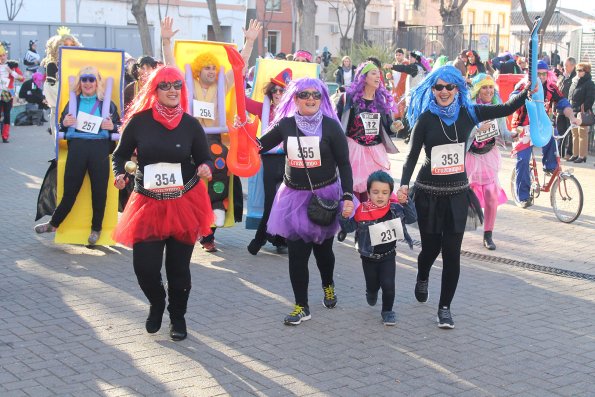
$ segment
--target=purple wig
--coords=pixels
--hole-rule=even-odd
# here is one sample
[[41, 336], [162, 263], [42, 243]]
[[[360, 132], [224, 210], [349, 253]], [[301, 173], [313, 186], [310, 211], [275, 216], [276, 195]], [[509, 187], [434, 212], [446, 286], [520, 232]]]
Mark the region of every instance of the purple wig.
[[275, 112], [275, 116], [269, 125], [268, 131], [273, 128], [282, 118], [294, 116], [297, 111], [297, 107], [295, 101], [295, 97], [298, 92], [309, 89], [317, 89], [322, 95], [320, 106], [320, 110], [323, 115], [331, 118], [339, 122], [336, 114], [332, 107], [328, 92], [326, 85], [321, 80], [314, 78], [304, 77], [299, 79], [290, 81], [280, 102], [277, 106]]
[[[351, 96], [354, 105], [361, 109], [365, 108], [365, 104], [363, 96], [366, 83], [365, 82], [368, 72], [362, 74], [361, 72], [369, 62], [364, 62], [357, 67], [355, 74], [355, 78], [350, 87], [347, 88], [347, 94]], [[394, 100], [390, 92], [387, 91], [382, 80], [382, 71], [380, 71], [381, 76], [380, 77], [381, 82], [378, 88], [375, 92], [374, 99], [371, 105], [370, 110], [373, 112], [379, 112], [381, 109], [385, 114], [392, 115], [396, 110], [394, 104]]]

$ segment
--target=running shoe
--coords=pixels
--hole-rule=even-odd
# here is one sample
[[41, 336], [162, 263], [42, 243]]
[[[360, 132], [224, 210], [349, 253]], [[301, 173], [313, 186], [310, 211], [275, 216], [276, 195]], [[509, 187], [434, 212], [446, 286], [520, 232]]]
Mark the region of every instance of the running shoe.
[[378, 295], [377, 291], [376, 293], [371, 293], [373, 292], [366, 291], [366, 299], [367, 303], [371, 306], [375, 306], [377, 302]]
[[396, 315], [394, 311], [382, 311], [381, 313], [383, 325], [392, 326], [396, 325]]
[[203, 250], [210, 253], [217, 252], [217, 250], [216, 246], [214, 242], [202, 242], [201, 245]]
[[327, 308], [331, 309], [335, 307], [337, 303], [337, 298], [335, 292], [334, 284], [331, 284], [327, 286], [323, 286], [324, 297], [323, 298], [323, 305]]
[[419, 302], [423, 303], [427, 302], [429, 296], [428, 287], [429, 280], [427, 280], [423, 281], [418, 279], [415, 286], [415, 296], [418, 301]]
[[286, 316], [284, 320], [285, 325], [299, 325], [303, 321], [310, 320], [311, 318], [310, 312], [308, 307], [304, 307], [300, 305], [296, 304], [293, 311]]
[[439, 328], [448, 329], [453, 329], [454, 327], [454, 322], [453, 322], [450, 310], [448, 307], [440, 307], [438, 311], [437, 319]]
[[95, 245], [99, 239], [101, 234], [101, 231], [94, 231], [92, 230], [88, 238], [88, 243], [91, 245]]
[[45, 222], [47, 223], [42, 223], [35, 226], [34, 228], [35, 232], [39, 234], [44, 233], [48, 233], [57, 231], [56, 230], [56, 228], [49, 223], [51, 222]]

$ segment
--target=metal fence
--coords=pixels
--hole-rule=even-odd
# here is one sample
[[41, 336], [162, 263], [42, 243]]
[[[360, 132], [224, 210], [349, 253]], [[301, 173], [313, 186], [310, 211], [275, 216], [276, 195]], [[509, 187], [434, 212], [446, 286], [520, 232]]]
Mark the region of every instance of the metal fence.
[[492, 24], [488, 25], [480, 25], [476, 24], [466, 25], [460, 25], [416, 26], [403, 27], [398, 30], [396, 39], [397, 47], [402, 47], [411, 50], [416, 49], [422, 51], [425, 55], [429, 56], [433, 54], [437, 56], [441, 55], [445, 55], [452, 60], [464, 49], [472, 49], [477, 50], [481, 48], [487, 48], [489, 57], [499, 52], [502, 46], [507, 46], [509, 43], [501, 43], [499, 25]]
[[[69, 23], [68, 26], [73, 34], [80, 40], [85, 47], [96, 48], [122, 49], [134, 56], [142, 55], [142, 48], [137, 25], [125, 26], [117, 26], [86, 24], [73, 24]], [[0, 22], [0, 40], [10, 43], [8, 50], [10, 59], [16, 59], [21, 61], [28, 48], [29, 40], [38, 40], [37, 52], [44, 58], [45, 54], [45, 42], [56, 33], [57, 28], [62, 25], [55, 23], [44, 23], [10, 22]], [[154, 36], [154, 28], [150, 26], [150, 32], [152, 39]]]

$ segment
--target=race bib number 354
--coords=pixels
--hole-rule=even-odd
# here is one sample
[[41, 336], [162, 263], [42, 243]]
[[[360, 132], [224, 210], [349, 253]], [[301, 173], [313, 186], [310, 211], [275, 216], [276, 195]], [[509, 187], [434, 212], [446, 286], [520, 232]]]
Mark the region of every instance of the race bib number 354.
[[182, 190], [184, 185], [182, 176], [180, 163], [157, 163], [144, 166], [144, 188], [155, 191], [171, 191]]
[[464, 172], [464, 157], [465, 143], [454, 143], [452, 144], [448, 144], [436, 146], [433, 147], [431, 153], [431, 169], [432, 175], [447, 175], [460, 173]]

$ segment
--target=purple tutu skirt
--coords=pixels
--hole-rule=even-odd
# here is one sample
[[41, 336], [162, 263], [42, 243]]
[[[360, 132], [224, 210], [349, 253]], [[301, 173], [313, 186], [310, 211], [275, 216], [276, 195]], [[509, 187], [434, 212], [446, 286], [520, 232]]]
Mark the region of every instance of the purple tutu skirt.
[[[311, 190], [295, 190], [282, 183], [277, 192], [273, 204], [267, 226], [267, 233], [274, 235], [279, 235], [289, 240], [297, 240], [301, 239], [308, 243], [312, 242], [319, 244], [332, 237], [339, 231], [338, 212], [336, 221], [328, 226], [322, 226], [312, 223], [307, 215], [307, 208], [312, 195]], [[342, 196], [342, 190], [339, 181], [316, 190], [315, 191], [320, 198], [339, 200]], [[339, 205], [340, 212], [342, 205]]]

